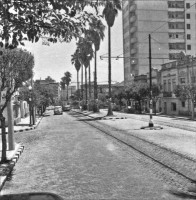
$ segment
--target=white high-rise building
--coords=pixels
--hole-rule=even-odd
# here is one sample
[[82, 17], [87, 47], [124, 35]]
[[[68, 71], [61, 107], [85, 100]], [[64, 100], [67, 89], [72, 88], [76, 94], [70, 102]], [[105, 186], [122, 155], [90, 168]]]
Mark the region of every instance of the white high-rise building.
[[123, 0], [123, 33], [124, 57], [124, 74], [125, 82], [130, 80], [131, 76], [145, 74], [149, 71], [149, 33], [151, 37], [152, 65], [152, 67], [157, 68], [162, 64], [178, 58], [178, 54], [182, 51], [189, 55], [195, 56], [196, 52], [196, 0]]

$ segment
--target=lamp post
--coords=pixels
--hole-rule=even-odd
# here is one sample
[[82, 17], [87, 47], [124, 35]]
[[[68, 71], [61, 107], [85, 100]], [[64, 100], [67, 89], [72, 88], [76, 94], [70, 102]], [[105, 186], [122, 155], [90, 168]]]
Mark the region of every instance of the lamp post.
[[150, 114], [149, 127], [153, 127], [154, 125], [152, 119], [152, 104], [153, 106], [152, 97], [152, 72], [151, 57], [151, 36], [149, 33], [149, 77], [150, 81], [149, 79], [150, 83], [150, 103], [149, 101]]

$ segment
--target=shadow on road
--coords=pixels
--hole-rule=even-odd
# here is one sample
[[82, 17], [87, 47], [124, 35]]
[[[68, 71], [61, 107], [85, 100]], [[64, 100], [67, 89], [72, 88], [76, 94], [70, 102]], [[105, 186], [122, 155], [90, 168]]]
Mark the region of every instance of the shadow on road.
[[[93, 117], [95, 118], [83, 119], [78, 119], [78, 121], [93, 121], [100, 120], [103, 118], [101, 117]], [[69, 112], [69, 115], [76, 117], [88, 117], [88, 115], [85, 115], [81, 116], [81, 114], [77, 113]]]
[[194, 184], [194, 186], [188, 187], [187, 191], [181, 191], [175, 190], [173, 189], [169, 190], [169, 193], [175, 196], [179, 197], [183, 199], [196, 199], [196, 181], [195, 179], [192, 183]]
[[183, 199], [196, 199], [196, 190], [194, 194], [193, 191], [189, 191], [193, 193], [189, 194], [191, 193], [187, 193], [182, 191], [170, 190], [169, 193], [175, 196], [179, 197]]

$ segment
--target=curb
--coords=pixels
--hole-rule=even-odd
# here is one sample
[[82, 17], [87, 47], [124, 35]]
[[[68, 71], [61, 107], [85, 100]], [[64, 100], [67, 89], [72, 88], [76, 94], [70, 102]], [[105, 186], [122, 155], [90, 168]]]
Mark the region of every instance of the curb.
[[104, 117], [100, 119], [101, 121], [101, 119], [104, 120], [119, 119], [128, 119], [125, 117], [112, 117], [106, 118]]
[[9, 163], [3, 164], [0, 165], [1, 169], [1, 171], [4, 171], [5, 175], [0, 176], [0, 191], [1, 191], [5, 183], [12, 171], [19, 158], [22, 153], [24, 149], [24, 146], [22, 145], [20, 145], [17, 149], [12, 158], [11, 158]]
[[84, 113], [77, 111], [73, 111], [81, 114], [84, 114], [82, 115], [87, 116], [97, 120], [105, 120], [118, 119], [127, 119], [127, 117], [111, 117], [105, 118], [107, 117], [95, 117], [91, 116], [86, 113]]
[[[27, 128], [18, 130], [15, 130], [14, 133], [22, 132], [27, 131], [33, 130], [37, 128], [37, 127], [40, 123], [43, 117], [41, 117], [38, 122], [37, 124], [32, 127]], [[7, 135], [7, 132], [6, 133]]]

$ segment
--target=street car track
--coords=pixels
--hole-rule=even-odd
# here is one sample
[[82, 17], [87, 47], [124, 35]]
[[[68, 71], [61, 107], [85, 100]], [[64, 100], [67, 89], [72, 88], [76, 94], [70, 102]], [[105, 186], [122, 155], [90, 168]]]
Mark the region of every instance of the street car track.
[[[100, 127], [95, 124], [91, 123], [93, 119], [88, 116], [83, 114], [79, 112], [73, 111], [75, 112], [80, 116], [76, 116], [74, 117], [80, 118], [81, 116], [86, 118], [86, 120], [81, 120], [85, 123], [97, 129], [108, 136], [111, 137], [116, 140], [120, 143], [129, 147], [133, 149], [146, 157], [157, 163], [163, 167], [171, 171], [181, 177], [185, 179], [189, 182], [192, 183], [196, 183], [196, 180], [186, 173], [185, 174], [186, 170], [183, 172], [183, 169], [176, 169], [179, 168], [171, 165], [173, 164], [169, 164], [166, 162], [163, 161], [165, 160], [158, 159], [154, 156], [150, 155], [140, 148], [136, 147], [133, 145], [122, 139], [118, 137], [113, 134], [109, 133], [109, 131], [105, 130], [104, 129], [102, 124], [102, 127]], [[183, 162], [189, 162], [194, 163], [195, 167], [196, 166], [196, 162], [195, 159], [191, 158], [180, 153], [164, 147], [146, 140], [131, 134], [128, 136], [136, 138], [139, 142], [139, 140], [141, 141], [145, 144], [156, 146], [156, 148], [159, 148], [159, 150], [163, 150], [168, 152], [169, 153], [174, 155], [177, 156], [182, 159]], [[120, 132], [124, 132], [120, 130], [119, 130]], [[99, 123], [97, 120], [96, 123]], [[117, 130], [118, 132], [118, 129], [116, 129]]]

